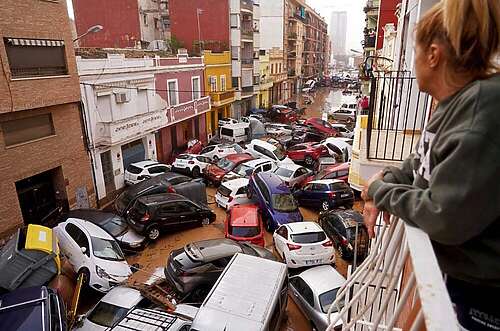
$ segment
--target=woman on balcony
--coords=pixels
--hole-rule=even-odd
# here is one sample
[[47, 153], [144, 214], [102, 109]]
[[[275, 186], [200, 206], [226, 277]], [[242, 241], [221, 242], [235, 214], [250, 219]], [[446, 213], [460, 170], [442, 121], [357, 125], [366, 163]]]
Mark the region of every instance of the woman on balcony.
[[421, 138], [415, 153], [404, 161], [401, 168], [389, 167], [371, 179], [362, 194], [365, 204], [364, 218], [371, 236], [374, 236], [374, 226], [380, 211], [393, 215], [397, 216], [409, 224], [418, 227], [429, 235], [442, 271], [446, 274], [446, 283], [461, 326], [468, 330], [500, 330], [500, 211], [500, 76], [498, 72], [498, 56], [500, 48], [500, 0], [443, 0], [430, 9], [422, 18], [416, 28], [415, 71], [420, 90], [429, 93], [438, 103]]

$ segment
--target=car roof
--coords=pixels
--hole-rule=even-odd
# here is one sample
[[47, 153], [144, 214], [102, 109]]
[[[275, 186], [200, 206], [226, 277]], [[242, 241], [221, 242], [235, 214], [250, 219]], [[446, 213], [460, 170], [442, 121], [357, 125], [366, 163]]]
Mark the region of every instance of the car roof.
[[269, 159], [259, 158], [255, 159], [254, 159], [243, 162], [243, 164], [244, 164], [250, 167], [254, 168], [260, 165], [261, 164], [271, 162]]
[[306, 221], [302, 222], [297, 222], [289, 223], [285, 225], [290, 231], [291, 234], [295, 234], [302, 233], [323, 231], [319, 224], [315, 222], [309, 221]]
[[212, 239], [194, 242], [187, 244], [184, 248], [185, 251], [189, 251], [189, 255], [193, 256], [195, 259], [205, 261], [207, 262], [215, 260], [219, 258], [231, 256], [239, 252], [243, 252], [241, 246], [236, 242], [230, 239], [223, 238], [219, 239]]
[[143, 169], [151, 166], [159, 164], [157, 161], [147, 160], [138, 162], [130, 164], [132, 165], [140, 168], [144, 168]]
[[251, 144], [260, 146], [269, 150], [272, 151], [276, 150], [277, 148], [276, 146], [268, 142], [258, 139], [253, 139], [251, 142]]
[[103, 302], [117, 306], [127, 308], [132, 308], [138, 304], [144, 297], [141, 294], [141, 292], [135, 289], [124, 286], [116, 286], [111, 289], [101, 300]]
[[342, 286], [347, 280], [332, 266], [328, 265], [322, 265], [324, 266], [319, 266], [308, 269], [302, 272], [298, 275], [312, 288], [315, 293], [319, 295], [328, 291]]
[[230, 224], [234, 226], [255, 226], [259, 225], [258, 210], [258, 206], [254, 204], [249, 204], [247, 205], [238, 205], [231, 208], [230, 211], [231, 218], [230, 219]]
[[223, 182], [221, 185], [226, 187], [232, 190], [232, 189], [239, 188], [245, 186], [247, 186], [249, 182], [249, 179], [247, 178], [238, 178]]
[[285, 164], [281, 164], [278, 168], [283, 168], [288, 170], [295, 171], [300, 168], [303, 168], [303, 166], [295, 164], [296, 163], [283, 163]]
[[[329, 212], [330, 215], [330, 213], [337, 216], [343, 220], [341, 221], [352, 220], [353, 220], [359, 223], [363, 223], [363, 215], [356, 211], [352, 210], [348, 210], [338, 209], [339, 210], [334, 210]], [[351, 225], [355, 227], [355, 224]]]
[[225, 158], [233, 162], [242, 162], [242, 160], [250, 160], [254, 158], [250, 155], [245, 153], [238, 153], [236, 154], [231, 154], [226, 156]]
[[110, 234], [100, 227], [93, 223], [82, 219], [76, 218], [68, 218], [64, 223], [71, 221], [74, 223], [78, 224], [79, 227], [85, 229], [90, 236], [99, 238], [104, 239], [112, 239], [114, 240], [112, 236]]
[[322, 179], [318, 180], [314, 180], [308, 183], [328, 184], [339, 183], [344, 183], [344, 181], [343, 180], [335, 179]]
[[189, 199], [179, 194], [173, 193], [159, 193], [161, 194], [146, 195], [140, 197], [136, 200], [146, 205], [148, 205], [166, 202], [186, 201], [190, 201]]
[[273, 194], [286, 193], [290, 193], [290, 189], [288, 187], [279, 176], [274, 173], [268, 172], [261, 172], [257, 174], [256, 174], [266, 185], [270, 190], [272, 195]]

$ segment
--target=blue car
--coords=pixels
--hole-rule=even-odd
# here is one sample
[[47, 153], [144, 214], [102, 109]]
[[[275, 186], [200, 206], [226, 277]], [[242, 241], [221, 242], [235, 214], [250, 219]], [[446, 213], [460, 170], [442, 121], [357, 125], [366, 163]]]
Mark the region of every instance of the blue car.
[[21, 288], [0, 296], [0, 330], [5, 331], [67, 331], [66, 310], [63, 301], [56, 291], [50, 288], [43, 286]]
[[273, 173], [268, 173], [260, 172], [251, 177], [249, 184], [248, 197], [256, 200], [262, 212], [262, 217], [264, 221], [267, 231], [271, 232], [278, 227], [283, 224], [302, 221], [303, 219], [296, 202], [290, 190], [280, 177]]
[[320, 209], [325, 211], [343, 206], [349, 209], [353, 207], [354, 201], [354, 192], [344, 181], [336, 179], [324, 179], [322, 180], [318, 180], [312, 181], [307, 184], [301, 189], [294, 192], [295, 197], [301, 206], [310, 207], [316, 209]]

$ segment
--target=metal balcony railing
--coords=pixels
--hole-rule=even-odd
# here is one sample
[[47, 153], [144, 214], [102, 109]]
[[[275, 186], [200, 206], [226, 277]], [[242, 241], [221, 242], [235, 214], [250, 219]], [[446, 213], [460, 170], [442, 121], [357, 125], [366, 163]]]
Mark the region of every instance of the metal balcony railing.
[[11, 68], [11, 73], [13, 78], [24, 78], [33, 77], [54, 76], [67, 75], [68, 73], [66, 66], [53, 66], [49, 67], [42, 67], [20, 68]]
[[396, 330], [459, 331], [458, 323], [440, 270], [429, 238], [424, 232], [393, 217], [390, 225], [382, 225], [379, 219], [377, 239], [372, 244], [370, 254], [365, 260], [348, 278], [347, 282], [338, 292], [336, 299], [330, 308], [330, 313], [335, 306], [339, 310], [338, 314], [329, 314], [329, 326], [326, 331], [332, 331], [336, 323], [341, 319], [343, 323], [342, 330], [366, 331], [387, 330]]

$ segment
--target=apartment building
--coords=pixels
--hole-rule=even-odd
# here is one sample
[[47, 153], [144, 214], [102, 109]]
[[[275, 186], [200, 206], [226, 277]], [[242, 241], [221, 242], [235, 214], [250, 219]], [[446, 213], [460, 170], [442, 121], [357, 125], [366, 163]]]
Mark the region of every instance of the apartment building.
[[152, 42], [157, 40], [164, 41], [170, 38], [170, 24], [168, 0], [72, 0], [74, 11], [76, 30], [78, 35], [82, 35], [91, 27], [97, 25], [103, 26], [103, 30], [100, 33], [90, 34], [78, 42], [80, 47], [121, 48], [147, 48]]
[[285, 9], [285, 43], [287, 66], [288, 85], [291, 91], [298, 93], [303, 83], [303, 67], [304, 47], [306, 35], [305, 33], [306, 19], [306, 6], [304, 0], [287, 0], [287, 5]]
[[5, 0], [0, 7], [0, 56], [1, 62], [0, 91], [0, 168], [4, 176], [0, 187], [0, 237], [4, 237], [21, 225], [31, 223], [46, 224], [62, 209], [93, 206], [95, 200], [89, 158], [87, 153], [79, 106], [80, 102], [80, 92], [68, 15], [65, 1], [49, 1], [29, 0], [23, 1]]
[[302, 65], [304, 69], [303, 72], [304, 80], [319, 78], [327, 74], [330, 57], [329, 54], [330, 48], [330, 44], [327, 29], [327, 24], [324, 19], [313, 9], [306, 5], [305, 14], [305, 39], [303, 55], [303, 61]]

